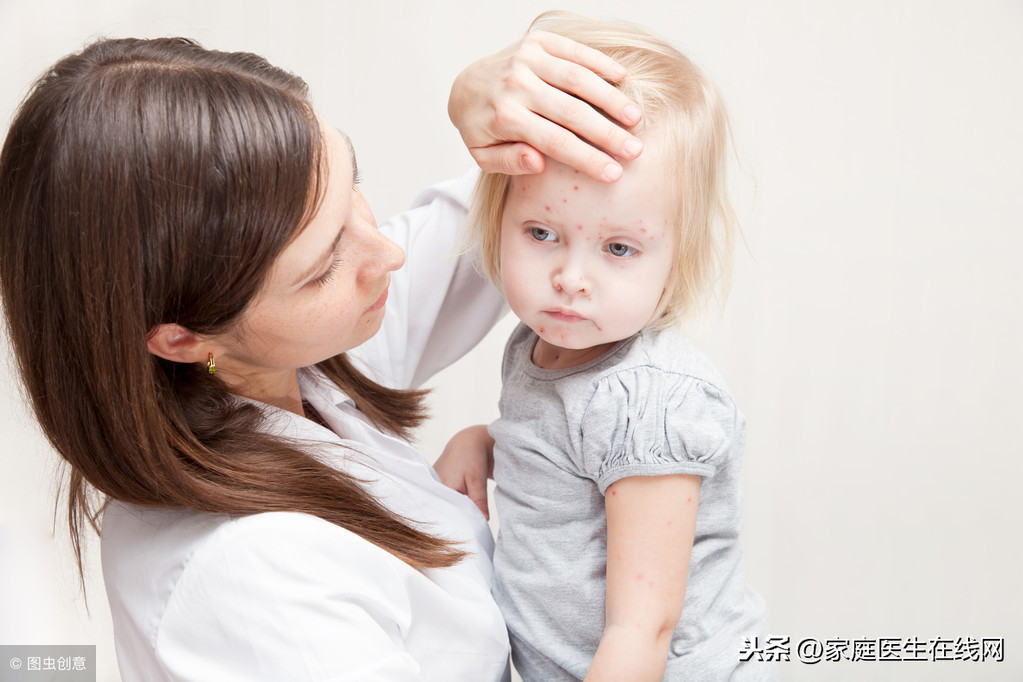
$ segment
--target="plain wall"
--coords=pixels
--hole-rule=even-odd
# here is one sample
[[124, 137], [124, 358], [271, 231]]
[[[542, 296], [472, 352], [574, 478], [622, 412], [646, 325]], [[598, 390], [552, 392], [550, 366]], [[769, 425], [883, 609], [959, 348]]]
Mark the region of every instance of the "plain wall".
[[[745, 471], [747, 576], [769, 603], [769, 633], [792, 638], [1006, 638], [1004, 663], [787, 663], [783, 679], [1009, 680], [1023, 677], [1023, 601], [1018, 492], [1023, 470], [1019, 434], [1023, 411], [1023, 267], [1023, 4], [1017, 1], [840, 3], [650, 0], [623, 2], [565, 0], [559, 7], [638, 22], [674, 41], [717, 81], [730, 105], [739, 159], [733, 186], [746, 243], [737, 251], [731, 301], [694, 335], [720, 368], [749, 421]], [[547, 3], [262, 1], [0, 0], [0, 120], [4, 128], [31, 81], [54, 60], [97, 36], [188, 35], [213, 48], [259, 52], [308, 80], [320, 111], [349, 134], [357, 150], [366, 193], [380, 220], [401, 210], [425, 184], [459, 174], [472, 164], [446, 114], [447, 89], [461, 67], [514, 41]], [[56, 458], [36, 431], [7, 362], [0, 370], [0, 643], [98, 644], [101, 680], [118, 680], [109, 619], [93, 541], [87, 565], [90, 616], [83, 605], [61, 515], [53, 526]], [[421, 450], [432, 460], [455, 429], [496, 417], [500, 353], [508, 319], [475, 352], [432, 381], [434, 421], [421, 432]]]

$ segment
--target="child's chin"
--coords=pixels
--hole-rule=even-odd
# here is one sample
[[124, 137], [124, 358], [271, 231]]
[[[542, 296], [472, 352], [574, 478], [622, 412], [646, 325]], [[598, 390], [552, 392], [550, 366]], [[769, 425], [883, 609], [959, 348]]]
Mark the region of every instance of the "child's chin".
[[586, 338], [580, 335], [542, 327], [544, 328], [532, 330], [548, 344], [569, 350], [584, 350], [600, 344], [600, 341]]

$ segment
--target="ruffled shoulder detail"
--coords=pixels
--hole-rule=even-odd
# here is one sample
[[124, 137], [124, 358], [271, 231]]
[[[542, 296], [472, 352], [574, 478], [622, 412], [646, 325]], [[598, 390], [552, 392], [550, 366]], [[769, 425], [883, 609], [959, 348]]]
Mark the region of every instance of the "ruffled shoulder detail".
[[628, 476], [686, 474], [712, 477], [720, 464], [731, 452], [742, 449], [744, 437], [744, 420], [728, 392], [703, 379], [684, 373], [669, 371], [651, 366], [640, 366], [605, 375], [599, 382], [582, 419], [582, 450], [584, 469], [597, 481], [602, 495], [611, 483]]

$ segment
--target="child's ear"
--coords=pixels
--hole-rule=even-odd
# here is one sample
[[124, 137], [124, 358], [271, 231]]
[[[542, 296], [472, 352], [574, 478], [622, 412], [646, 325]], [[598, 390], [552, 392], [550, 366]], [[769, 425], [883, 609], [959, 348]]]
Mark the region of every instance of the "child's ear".
[[176, 362], [185, 363], [206, 362], [209, 352], [207, 339], [179, 325], [170, 323], [156, 325], [152, 328], [147, 336], [147, 347], [150, 353], [159, 357]]

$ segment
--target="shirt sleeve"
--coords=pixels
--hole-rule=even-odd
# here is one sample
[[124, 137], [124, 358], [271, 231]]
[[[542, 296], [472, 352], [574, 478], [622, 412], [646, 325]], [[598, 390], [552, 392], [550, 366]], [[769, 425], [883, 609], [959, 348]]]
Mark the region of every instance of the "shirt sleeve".
[[349, 353], [377, 381], [393, 388], [417, 387], [470, 350], [481, 340], [507, 310], [502, 297], [490, 282], [476, 271], [468, 254], [457, 252], [477, 174], [477, 170], [457, 179], [429, 188], [417, 198], [411, 210], [397, 216], [381, 226], [381, 230], [405, 251], [406, 261], [401, 269], [392, 274], [386, 311], [380, 332], [364, 344]]
[[652, 367], [638, 367], [602, 378], [582, 419], [582, 451], [584, 468], [597, 482], [602, 495], [614, 481], [631, 476], [648, 476], [686, 474], [712, 477], [727, 454], [741, 445], [743, 434], [743, 419], [728, 393], [701, 379]]
[[291, 513], [268, 513], [240, 519], [225, 526], [195, 553], [175, 585], [156, 635], [155, 650], [170, 679], [178, 681], [343, 680], [383, 679], [396, 682], [419, 680], [419, 665], [404, 649], [402, 642], [411, 615], [396, 558], [361, 538], [315, 517]]

